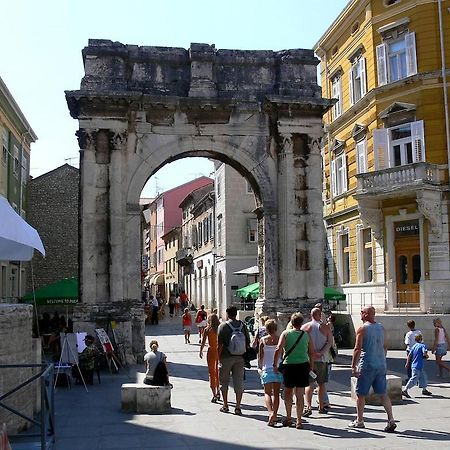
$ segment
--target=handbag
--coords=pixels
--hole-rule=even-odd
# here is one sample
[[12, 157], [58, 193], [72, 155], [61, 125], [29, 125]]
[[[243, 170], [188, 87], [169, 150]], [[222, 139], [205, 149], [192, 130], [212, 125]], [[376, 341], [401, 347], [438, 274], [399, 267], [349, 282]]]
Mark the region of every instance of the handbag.
[[278, 366], [278, 373], [279, 371], [282, 375], [284, 372], [284, 361], [288, 356], [295, 348], [301, 339], [304, 333], [304, 331], [301, 331], [301, 332], [295, 343], [284, 355]]

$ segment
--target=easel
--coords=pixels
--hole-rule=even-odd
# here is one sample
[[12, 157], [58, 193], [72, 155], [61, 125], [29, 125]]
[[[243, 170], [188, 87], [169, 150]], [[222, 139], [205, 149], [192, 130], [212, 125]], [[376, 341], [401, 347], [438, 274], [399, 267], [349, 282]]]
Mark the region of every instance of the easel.
[[[54, 388], [56, 391], [56, 385], [61, 368], [65, 368], [73, 366], [76, 366], [82, 380], [86, 393], [88, 391], [82, 372], [79, 367], [78, 352], [76, 355], [74, 352], [68, 341], [67, 333], [60, 333], [60, 340], [62, 337], [61, 353], [57, 368], [57, 372], [55, 377]], [[63, 365], [62, 361], [64, 356], [67, 353], [69, 361], [65, 361]]]
[[113, 344], [117, 351], [115, 355], [122, 368], [127, 365], [125, 353], [123, 344], [118, 338], [116, 330], [116, 323], [113, 319], [109, 318], [108, 321], [106, 331], [107, 335], [112, 337]]
[[110, 373], [112, 373], [112, 366], [114, 366], [116, 372], [118, 372], [120, 366], [122, 366], [120, 362], [114, 352], [114, 348], [112, 344], [106, 331], [102, 328], [96, 328], [95, 331], [98, 337], [101, 344], [106, 357], [106, 359]]

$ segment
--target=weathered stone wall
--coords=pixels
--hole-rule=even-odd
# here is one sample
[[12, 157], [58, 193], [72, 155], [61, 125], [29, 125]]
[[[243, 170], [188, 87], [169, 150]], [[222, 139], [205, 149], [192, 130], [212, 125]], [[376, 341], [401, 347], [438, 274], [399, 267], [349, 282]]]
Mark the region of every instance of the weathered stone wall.
[[[42, 362], [36, 360], [37, 354], [32, 344], [32, 306], [19, 304], [0, 304], [0, 364], [33, 364]], [[37, 408], [36, 395], [37, 383], [33, 382], [5, 399], [3, 403], [32, 418]], [[32, 375], [32, 369], [6, 369], [0, 368], [0, 393], [5, 393], [21, 383]], [[6, 422], [9, 434], [13, 434], [29, 427], [30, 423], [0, 407], [0, 423]]]
[[[78, 276], [78, 218], [79, 196], [79, 169], [66, 164], [54, 170], [31, 180], [28, 185], [28, 207], [27, 220], [39, 232], [46, 251], [46, 258], [36, 252], [33, 259], [34, 287], [36, 289], [64, 278]], [[31, 274], [27, 275], [27, 292], [32, 291]]]

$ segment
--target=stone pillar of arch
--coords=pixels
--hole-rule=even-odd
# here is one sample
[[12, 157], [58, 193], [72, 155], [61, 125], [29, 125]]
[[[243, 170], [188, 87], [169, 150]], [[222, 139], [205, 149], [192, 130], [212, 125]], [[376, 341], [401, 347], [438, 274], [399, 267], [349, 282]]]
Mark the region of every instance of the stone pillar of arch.
[[321, 192], [322, 174], [319, 141], [322, 135], [321, 115], [331, 104], [322, 98], [316, 80], [316, 59], [311, 50], [287, 50], [282, 52], [217, 50], [207, 44], [192, 44], [190, 51], [170, 48], [128, 46], [108, 41], [91, 40], [83, 52], [85, 71], [80, 90], [67, 92], [66, 96], [71, 115], [79, 121], [80, 171], [80, 301], [74, 312], [75, 330], [91, 332], [97, 327], [107, 327], [109, 319], [115, 320], [128, 361], [140, 360], [144, 352], [144, 319], [140, 288], [141, 241], [140, 236], [141, 210], [139, 204], [140, 194], [148, 178], [166, 163], [183, 157], [200, 156], [214, 158], [231, 165], [249, 180], [255, 194], [258, 223], [258, 262], [260, 269], [260, 297], [256, 304], [256, 315], [267, 314], [286, 322], [288, 316], [298, 310], [305, 312], [323, 297], [323, 233]]

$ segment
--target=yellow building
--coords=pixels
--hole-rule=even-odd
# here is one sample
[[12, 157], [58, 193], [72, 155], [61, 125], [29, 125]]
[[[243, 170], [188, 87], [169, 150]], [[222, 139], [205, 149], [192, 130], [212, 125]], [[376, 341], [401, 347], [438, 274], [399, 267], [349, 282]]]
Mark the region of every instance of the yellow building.
[[335, 105], [324, 117], [326, 131], [323, 149], [324, 183], [324, 215], [328, 243], [327, 272], [328, 285], [337, 287], [347, 294], [347, 305], [349, 312], [357, 311], [363, 304], [372, 304], [382, 311], [450, 312], [449, 197], [449, 175], [450, 141], [448, 95], [450, 69], [444, 69], [450, 62], [450, 0], [351, 0], [313, 48], [321, 60], [320, 68], [323, 96], [336, 99]]

